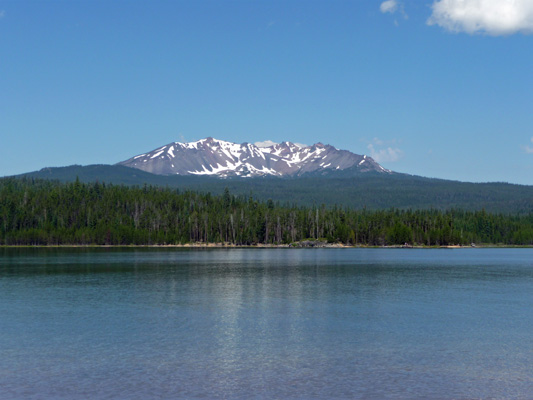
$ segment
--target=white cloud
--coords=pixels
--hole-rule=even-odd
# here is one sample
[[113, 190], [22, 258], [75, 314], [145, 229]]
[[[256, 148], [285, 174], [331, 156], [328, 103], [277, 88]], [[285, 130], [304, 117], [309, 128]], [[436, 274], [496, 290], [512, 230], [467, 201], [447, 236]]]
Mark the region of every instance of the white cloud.
[[258, 147], [262, 148], [267, 147], [269, 147], [276, 144], [279, 144], [270, 140], [265, 140], [267, 141], [259, 142], [255, 142], [254, 144]]
[[382, 146], [386, 143], [384, 141], [376, 137], [374, 137], [373, 140], [374, 144], [381, 146]]
[[[531, 154], [533, 154], [533, 146], [525, 145], [527, 146], [523, 146], [526, 153]], [[531, 143], [533, 143], [533, 137], [531, 137]]]
[[380, 7], [380, 11], [383, 13], [393, 13], [397, 11], [398, 7], [398, 2], [395, 0], [388, 0], [381, 3]]
[[519, 32], [526, 33], [533, 33], [533, 0], [436, 0], [432, 5], [432, 14], [427, 21], [428, 25], [438, 25], [452, 32], [465, 32], [470, 34], [483, 33], [494, 36], [513, 34]]
[[402, 150], [396, 147], [392, 147], [391, 145], [397, 142], [394, 140], [386, 142], [377, 138], [373, 138], [373, 143], [369, 143], [367, 146], [370, 152], [370, 156], [378, 163], [387, 162], [393, 162], [397, 161], [402, 158], [404, 154]]
[[[380, 6], [380, 11], [383, 13], [387, 13], [394, 14], [398, 12], [402, 15], [404, 19], [408, 19], [408, 15], [406, 13], [404, 9], [403, 3], [397, 0], [387, 0], [383, 2], [382, 2]], [[394, 20], [394, 22], [395, 26], [399, 26], [398, 20]]]

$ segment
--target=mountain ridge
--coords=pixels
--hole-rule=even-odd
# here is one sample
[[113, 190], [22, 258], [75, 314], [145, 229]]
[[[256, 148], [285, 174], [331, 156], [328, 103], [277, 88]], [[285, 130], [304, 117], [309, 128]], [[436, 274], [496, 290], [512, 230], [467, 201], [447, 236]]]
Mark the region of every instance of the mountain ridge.
[[[375, 209], [445, 209], [484, 210], [492, 212], [533, 213], [533, 186], [502, 183], [472, 183], [416, 176], [386, 170], [369, 157], [356, 154], [320, 143], [309, 146], [289, 142], [275, 143], [269, 141], [256, 144], [245, 143], [239, 144], [208, 138], [186, 144], [174, 142], [113, 165], [75, 165], [64, 167], [46, 168], [13, 177], [48, 180], [94, 182], [135, 186], [147, 185], [220, 194], [227, 188], [232, 194], [301, 205], [320, 205]], [[132, 167], [130, 162], [135, 161], [151, 167], [146, 169]], [[180, 150], [187, 156], [178, 168]]]
[[158, 175], [193, 175], [216, 176], [221, 178], [234, 177], [248, 178], [262, 176], [293, 177], [309, 174], [321, 174], [326, 172], [350, 170], [354, 173], [376, 172], [383, 173], [392, 173], [392, 171], [385, 169], [369, 156], [356, 154], [346, 150], [340, 150], [330, 145], [325, 145], [320, 142], [309, 146], [297, 144], [287, 141], [276, 143], [269, 141], [263, 142], [259, 145], [246, 142], [239, 144], [209, 137], [193, 142], [173, 142], [155, 149], [149, 152], [132, 157], [116, 164], [138, 169]]

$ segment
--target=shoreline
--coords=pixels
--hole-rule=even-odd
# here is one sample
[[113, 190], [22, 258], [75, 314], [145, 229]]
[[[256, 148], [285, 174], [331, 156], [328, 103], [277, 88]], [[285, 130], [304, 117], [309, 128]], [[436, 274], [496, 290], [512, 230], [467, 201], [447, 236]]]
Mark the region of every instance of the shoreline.
[[117, 248], [146, 248], [155, 249], [159, 248], [196, 249], [235, 249], [239, 248], [250, 249], [278, 249], [282, 248], [293, 249], [468, 249], [491, 248], [533, 248], [533, 245], [476, 244], [475, 246], [471, 246], [467, 245], [463, 246], [459, 245], [435, 246], [419, 245], [387, 245], [383, 246], [363, 245], [347, 245], [340, 243], [325, 244], [317, 246], [299, 246], [287, 244], [266, 244], [244, 245], [238, 245], [226, 243], [189, 243], [185, 244], [142, 245], [96, 245], [72, 244], [50, 245], [0, 245], [0, 248], [33, 248], [37, 249], [54, 248], [81, 248], [94, 249]]

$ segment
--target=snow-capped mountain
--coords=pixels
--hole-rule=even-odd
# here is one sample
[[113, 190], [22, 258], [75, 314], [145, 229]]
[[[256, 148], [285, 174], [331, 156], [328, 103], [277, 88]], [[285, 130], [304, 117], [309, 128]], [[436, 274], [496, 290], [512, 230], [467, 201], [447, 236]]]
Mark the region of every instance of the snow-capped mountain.
[[372, 171], [386, 173], [391, 173], [366, 155], [358, 155], [345, 150], [339, 150], [332, 146], [319, 143], [309, 146], [302, 145], [289, 142], [275, 143], [269, 141], [255, 144], [247, 143], [237, 144], [209, 137], [198, 141], [187, 143], [174, 142], [149, 152], [135, 156], [118, 164], [143, 170], [157, 175], [206, 175], [222, 177], [238, 176], [243, 177], [268, 176], [277, 176], [281, 177], [298, 176], [308, 173], [320, 173], [342, 170], [352, 169], [357, 172], [365, 172]]

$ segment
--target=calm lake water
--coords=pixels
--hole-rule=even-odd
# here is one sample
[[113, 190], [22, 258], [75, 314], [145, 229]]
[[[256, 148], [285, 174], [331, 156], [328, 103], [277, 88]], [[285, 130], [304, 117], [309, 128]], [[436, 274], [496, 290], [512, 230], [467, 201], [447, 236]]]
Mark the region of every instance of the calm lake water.
[[183, 249], [0, 249], [0, 399], [100, 399], [117, 398], [140, 399], [162, 398], [209, 399], [425, 399], [533, 399], [533, 249], [223, 249], [205, 250]]

